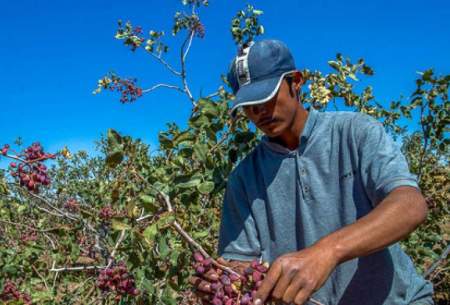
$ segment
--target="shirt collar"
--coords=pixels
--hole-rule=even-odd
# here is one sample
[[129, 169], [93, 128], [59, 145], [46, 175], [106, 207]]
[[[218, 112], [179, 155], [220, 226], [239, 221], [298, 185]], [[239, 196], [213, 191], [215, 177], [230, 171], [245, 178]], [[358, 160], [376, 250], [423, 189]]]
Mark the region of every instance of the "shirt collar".
[[269, 141], [269, 139], [266, 135], [262, 137], [262, 143], [271, 149], [277, 152], [284, 154], [294, 154], [298, 151], [299, 154], [303, 154], [307, 144], [308, 140], [312, 134], [313, 129], [317, 121], [318, 111], [311, 107], [308, 110], [308, 115], [302, 132], [300, 136], [300, 144], [297, 150], [291, 150], [277, 143]]

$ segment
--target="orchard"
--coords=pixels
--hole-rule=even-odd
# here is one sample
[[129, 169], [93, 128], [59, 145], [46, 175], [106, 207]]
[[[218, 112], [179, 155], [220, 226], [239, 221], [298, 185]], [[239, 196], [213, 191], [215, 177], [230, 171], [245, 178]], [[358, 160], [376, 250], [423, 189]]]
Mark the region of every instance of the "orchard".
[[[222, 200], [228, 175], [239, 161], [256, 146], [261, 134], [253, 129], [243, 115], [233, 121], [229, 114], [231, 94], [226, 81], [213, 93], [196, 97], [190, 89], [189, 74], [186, 68], [192, 43], [200, 43], [209, 30], [200, 18], [200, 11], [208, 9], [208, 0], [183, 0], [185, 11], [175, 12], [172, 35], [182, 35], [184, 40], [179, 49], [179, 70], [166, 60], [165, 54], [172, 51], [164, 41], [165, 31], [146, 30], [144, 26], [120, 21], [114, 37], [132, 52], [145, 52], [178, 79], [178, 84], [159, 84], [149, 88], [141, 87], [139, 80], [109, 73], [99, 80], [93, 94], [113, 94], [122, 103], [140, 103], [145, 96], [160, 88], [174, 90], [193, 107], [185, 129], [174, 123], [169, 123], [167, 129], [159, 133], [159, 148], [157, 154], [150, 154], [148, 146], [139, 140], [110, 129], [99, 142], [100, 156], [92, 157], [81, 151], [72, 153], [66, 148], [49, 153], [38, 141], [25, 146], [20, 140], [15, 143], [0, 143], [0, 159], [9, 160], [9, 166], [0, 170], [0, 300], [5, 304], [188, 304], [241, 305], [252, 304], [254, 294], [269, 268], [267, 262], [255, 261], [243, 273], [219, 263], [216, 256], [217, 242]], [[400, 244], [412, 258], [419, 272], [434, 284], [436, 304], [450, 304], [450, 222], [449, 191], [450, 181], [448, 128], [450, 122], [448, 92], [450, 75], [440, 75], [432, 70], [422, 71], [416, 81], [416, 89], [404, 100], [393, 101], [388, 107], [376, 102], [370, 86], [362, 88], [356, 80], [369, 77], [375, 72], [361, 59], [354, 62], [338, 53], [329, 63], [331, 73], [303, 70], [306, 81], [302, 95], [304, 105], [321, 111], [327, 109], [360, 111], [378, 119], [392, 136], [402, 140], [402, 148], [412, 172], [416, 174], [430, 210], [427, 221]], [[260, 23], [262, 11], [248, 4], [231, 21], [231, 37], [238, 47], [264, 34], [264, 28]], [[188, 279], [193, 275], [202, 275], [213, 269], [218, 275], [209, 297], [202, 298], [197, 295]], [[410, 132], [400, 123], [406, 121], [419, 125], [418, 131]], [[321, 303], [310, 299], [316, 305]]]

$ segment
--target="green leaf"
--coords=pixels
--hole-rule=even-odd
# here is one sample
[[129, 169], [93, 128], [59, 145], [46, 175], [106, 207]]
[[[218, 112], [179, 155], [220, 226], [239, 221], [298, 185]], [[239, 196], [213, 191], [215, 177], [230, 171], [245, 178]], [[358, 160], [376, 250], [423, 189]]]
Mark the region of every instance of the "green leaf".
[[198, 187], [197, 187], [199, 191], [203, 194], [207, 194], [211, 193], [214, 189], [215, 185], [214, 182], [210, 181], [209, 181], [201, 183]]
[[143, 235], [149, 242], [153, 242], [158, 232], [158, 228], [157, 223], [155, 223], [149, 226], [144, 230]]
[[210, 234], [210, 231], [208, 230], [203, 230], [205, 231], [195, 232], [191, 236], [195, 239], [202, 239], [206, 237]]
[[112, 225], [111, 225], [114, 230], [119, 231], [127, 230], [131, 228], [130, 225], [127, 224], [123, 222], [119, 221], [115, 219], [112, 220]]
[[162, 236], [159, 240], [158, 245], [160, 257], [161, 259], [165, 259], [170, 253], [170, 249], [168, 244], [167, 243], [167, 238], [166, 236]]
[[340, 70], [340, 65], [335, 61], [328, 61], [328, 64], [333, 68], [338, 71]]
[[175, 221], [175, 216], [171, 213], [167, 212], [163, 214], [162, 215], [158, 220], [157, 222], [158, 228], [161, 228], [166, 227], [171, 224], [171, 223]]
[[143, 204], [144, 208], [148, 211], [155, 213], [159, 208], [154, 197], [152, 196], [146, 195], [144, 194], [139, 196], [140, 199]]
[[171, 265], [176, 266], [178, 262], [178, 258], [180, 254], [180, 252], [174, 249], [171, 253], [170, 256], [170, 261]]
[[107, 140], [110, 146], [114, 149], [114, 148], [122, 143], [122, 138], [118, 132], [112, 129], [108, 129], [107, 134]]
[[206, 160], [207, 155], [208, 151], [208, 147], [204, 144], [196, 144], [194, 147], [194, 151], [196, 156], [197, 156], [200, 161], [205, 162]]
[[180, 188], [191, 188], [196, 187], [201, 183], [201, 179], [197, 178], [194, 178], [189, 181], [184, 183], [181, 183], [177, 184], [177, 187]]
[[176, 299], [175, 298], [170, 290], [166, 288], [164, 291], [162, 296], [161, 299], [164, 304], [171, 305], [177, 305]]

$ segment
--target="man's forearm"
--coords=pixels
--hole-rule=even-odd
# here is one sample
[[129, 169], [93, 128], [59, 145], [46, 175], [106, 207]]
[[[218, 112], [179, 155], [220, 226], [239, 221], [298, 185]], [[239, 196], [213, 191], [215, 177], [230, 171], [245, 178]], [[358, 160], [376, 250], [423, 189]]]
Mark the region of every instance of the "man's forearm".
[[382, 249], [404, 238], [409, 234], [421, 223], [426, 219], [427, 212], [428, 208], [424, 199], [420, 192], [414, 187], [397, 187], [381, 202], [377, 206], [374, 210], [354, 223], [343, 228], [321, 239], [316, 245], [321, 246], [328, 250], [330, 249], [334, 252], [339, 263], [358, 257], [365, 256]]

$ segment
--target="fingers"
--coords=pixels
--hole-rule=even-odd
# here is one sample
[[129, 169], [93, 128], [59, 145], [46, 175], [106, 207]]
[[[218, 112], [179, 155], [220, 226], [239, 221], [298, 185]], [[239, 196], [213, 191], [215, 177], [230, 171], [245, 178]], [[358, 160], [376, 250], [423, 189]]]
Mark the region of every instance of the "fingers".
[[305, 303], [309, 297], [312, 291], [311, 291], [308, 289], [301, 289], [297, 294], [294, 300], [294, 303], [297, 305], [301, 305]]
[[281, 275], [282, 271], [281, 264], [274, 264], [269, 270], [267, 275], [264, 279], [260, 287], [256, 293], [254, 298], [255, 300], [254, 304], [256, 305], [260, 305], [264, 304], [273, 288], [275, 287]]
[[[277, 300], [281, 300], [283, 297], [290, 284], [294, 277], [295, 273], [289, 273], [291, 274], [286, 273], [283, 269], [283, 271], [276, 285], [271, 294], [273, 298]], [[296, 294], [294, 293], [293, 298]]]
[[302, 282], [298, 280], [293, 280], [288, 287], [284, 293], [282, 299], [284, 303], [290, 304], [294, 302], [295, 298], [302, 286]]

